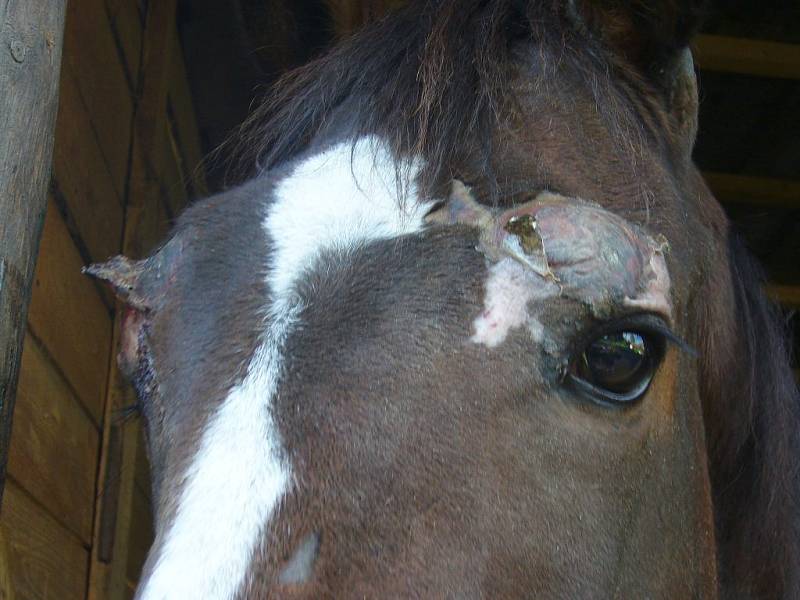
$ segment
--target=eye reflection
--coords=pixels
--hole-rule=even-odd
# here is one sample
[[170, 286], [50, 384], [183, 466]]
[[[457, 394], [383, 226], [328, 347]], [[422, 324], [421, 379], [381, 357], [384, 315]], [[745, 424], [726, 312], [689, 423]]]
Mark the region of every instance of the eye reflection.
[[628, 403], [639, 399], [645, 392], [653, 376], [660, 354], [659, 349], [661, 345], [649, 339], [647, 335], [634, 331], [625, 330], [605, 334], [592, 341], [583, 351], [573, 365], [570, 371], [571, 378], [584, 392], [588, 391], [592, 397], [601, 401], [617, 403]]

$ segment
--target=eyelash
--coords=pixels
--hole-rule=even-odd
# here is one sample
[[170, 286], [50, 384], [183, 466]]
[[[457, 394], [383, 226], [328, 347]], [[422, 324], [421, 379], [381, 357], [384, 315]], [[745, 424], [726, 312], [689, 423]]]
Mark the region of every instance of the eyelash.
[[570, 344], [568, 349], [570, 358], [579, 353], [594, 340], [604, 335], [624, 330], [635, 330], [647, 334], [660, 337], [676, 346], [677, 348], [693, 357], [697, 357], [697, 351], [671, 329], [660, 316], [650, 313], [633, 313], [595, 326], [584, 331]]

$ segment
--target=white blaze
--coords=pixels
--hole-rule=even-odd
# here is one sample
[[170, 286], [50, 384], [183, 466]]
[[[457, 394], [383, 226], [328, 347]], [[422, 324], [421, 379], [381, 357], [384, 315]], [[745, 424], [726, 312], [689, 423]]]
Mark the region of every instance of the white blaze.
[[[232, 390], [205, 427], [197, 455], [188, 468], [174, 521], [168, 527], [153, 572], [138, 594], [142, 600], [185, 599], [225, 600], [233, 597], [242, 584], [259, 539], [292, 479], [291, 466], [284, 455], [280, 434], [272, 418], [272, 405], [283, 369], [282, 349], [286, 338], [296, 326], [301, 310], [292, 293], [295, 286], [324, 250], [352, 250], [374, 240], [387, 239], [420, 231], [431, 204], [418, 201], [415, 179], [421, 166], [419, 160], [402, 163], [399, 182], [395, 162], [385, 145], [376, 138], [368, 136], [354, 145], [344, 142], [299, 163], [290, 175], [277, 184], [274, 200], [262, 225], [273, 245], [269, 254], [267, 283], [272, 298], [265, 307], [267, 315], [266, 329], [241, 384]], [[254, 252], [266, 252], [266, 248], [253, 248]]]

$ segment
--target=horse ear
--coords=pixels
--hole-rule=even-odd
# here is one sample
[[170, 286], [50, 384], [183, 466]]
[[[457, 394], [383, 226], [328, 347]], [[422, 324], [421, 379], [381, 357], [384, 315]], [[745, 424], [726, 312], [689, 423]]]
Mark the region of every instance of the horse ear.
[[662, 93], [670, 111], [675, 117], [681, 136], [691, 149], [696, 134], [698, 101], [695, 73], [689, 43], [699, 28], [705, 10], [706, 0], [567, 0], [568, 17], [581, 32], [596, 38], [614, 54]]
[[141, 312], [153, 311], [159, 307], [164, 293], [164, 287], [175, 271], [181, 248], [180, 238], [175, 237], [149, 257], [141, 260], [133, 260], [121, 255], [112, 258], [106, 262], [91, 264], [83, 269], [84, 273], [108, 284], [119, 300], [132, 308]]
[[118, 255], [103, 263], [95, 263], [83, 268], [82, 272], [108, 284], [119, 300], [133, 308], [143, 311], [149, 308], [148, 298], [141, 291], [139, 282], [146, 270], [147, 260], [134, 261], [122, 255]]
[[142, 330], [150, 323], [153, 315], [161, 308], [164, 300], [166, 288], [173, 279], [181, 253], [181, 243], [179, 237], [175, 237], [149, 257], [141, 260], [133, 260], [121, 255], [115, 257], [103, 263], [96, 263], [84, 268], [83, 272], [109, 285], [119, 300], [126, 305], [121, 314], [119, 347], [117, 362], [122, 372], [132, 380], [148, 350], [143, 344]]

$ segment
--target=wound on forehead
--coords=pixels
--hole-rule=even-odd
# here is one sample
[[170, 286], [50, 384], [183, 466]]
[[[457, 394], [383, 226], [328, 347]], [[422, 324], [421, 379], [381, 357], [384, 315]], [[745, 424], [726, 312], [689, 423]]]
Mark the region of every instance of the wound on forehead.
[[542, 338], [542, 327], [537, 318], [540, 304], [549, 298], [564, 297], [583, 302], [596, 319], [607, 318], [619, 306], [657, 313], [670, 321], [672, 313], [669, 291], [670, 283], [664, 255], [669, 246], [663, 236], [652, 237], [636, 225], [594, 203], [547, 192], [541, 193], [531, 201], [504, 211], [497, 211], [479, 204], [463, 184], [455, 182], [449, 200], [440, 210], [429, 216], [429, 222], [447, 225], [469, 225], [479, 229], [479, 249], [486, 258], [489, 271], [483, 312], [473, 322], [473, 341], [492, 347], [502, 342], [511, 329], [526, 325], [537, 342]]

